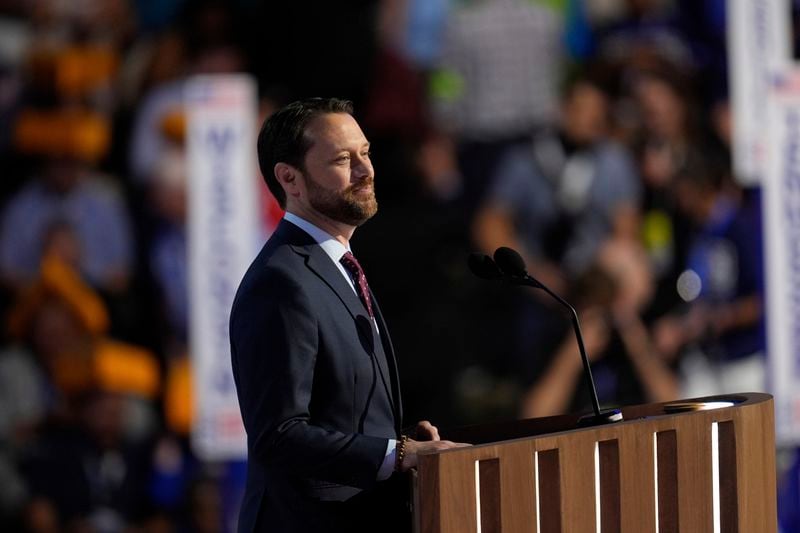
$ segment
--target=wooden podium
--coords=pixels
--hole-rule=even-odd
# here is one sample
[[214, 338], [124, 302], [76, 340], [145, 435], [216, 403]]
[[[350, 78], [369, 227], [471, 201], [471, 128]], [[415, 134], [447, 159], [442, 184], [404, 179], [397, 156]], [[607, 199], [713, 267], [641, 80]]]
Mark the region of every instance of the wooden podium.
[[[578, 416], [567, 415], [445, 431], [441, 438], [473, 443], [472, 447], [421, 455], [414, 483], [414, 516], [418, 533], [594, 533], [598, 531], [632, 533], [702, 533], [706, 532], [773, 533], [777, 531], [775, 451], [773, 401], [769, 394], [747, 393], [623, 408], [623, 423], [577, 429]], [[718, 402], [731, 402], [720, 408]]]

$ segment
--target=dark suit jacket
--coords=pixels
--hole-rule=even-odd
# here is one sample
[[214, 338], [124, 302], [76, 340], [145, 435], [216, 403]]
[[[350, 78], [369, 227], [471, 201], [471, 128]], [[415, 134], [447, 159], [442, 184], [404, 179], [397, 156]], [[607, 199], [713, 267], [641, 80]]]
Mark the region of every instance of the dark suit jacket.
[[376, 482], [378, 470], [384, 459], [389, 438], [397, 438], [401, 425], [400, 392], [392, 344], [376, 302], [373, 308], [381, 335], [377, 334], [364, 306], [331, 259], [309, 235], [291, 223], [283, 220], [247, 271], [238, 290], [231, 313], [230, 332], [233, 371], [243, 418], [248, 437], [248, 478], [239, 524], [239, 532], [325, 532], [383, 529], [363, 526], [383, 503], [378, 496], [388, 484]]

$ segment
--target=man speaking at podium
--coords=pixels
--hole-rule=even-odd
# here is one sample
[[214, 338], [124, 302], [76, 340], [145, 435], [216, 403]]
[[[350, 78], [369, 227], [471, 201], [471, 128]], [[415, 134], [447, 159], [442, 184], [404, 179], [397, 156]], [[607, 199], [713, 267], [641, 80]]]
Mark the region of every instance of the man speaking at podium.
[[394, 473], [416, 466], [417, 452], [458, 446], [439, 439], [437, 429], [428, 422], [419, 422], [414, 440], [401, 434], [401, 400], [397, 368], [389, 333], [367, 279], [348, 244], [355, 230], [378, 211], [368, 142], [353, 116], [349, 101], [315, 98], [292, 103], [267, 119], [258, 137], [259, 165], [268, 187], [287, 213], [244, 276], [231, 311], [230, 331], [233, 371], [248, 441], [248, 480], [239, 522], [239, 532], [295, 533], [373, 531], [409, 531], [407, 489]]

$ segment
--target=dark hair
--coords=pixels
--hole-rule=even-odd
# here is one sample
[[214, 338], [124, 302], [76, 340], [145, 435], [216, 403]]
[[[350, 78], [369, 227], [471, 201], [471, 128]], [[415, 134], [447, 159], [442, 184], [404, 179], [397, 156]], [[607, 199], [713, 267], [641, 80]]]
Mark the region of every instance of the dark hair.
[[569, 290], [571, 301], [579, 308], [585, 308], [593, 306], [600, 306], [606, 308], [611, 306], [619, 291], [619, 284], [608, 271], [599, 264], [595, 263], [584, 272], [574, 279]]
[[602, 94], [606, 98], [610, 98], [610, 92], [609, 88], [599, 75], [591, 71], [585, 72], [576, 72], [564, 79], [560, 87], [561, 101], [568, 101], [580, 87], [588, 87], [594, 89]]
[[312, 142], [306, 134], [306, 128], [313, 119], [323, 114], [340, 113], [353, 114], [353, 106], [350, 101], [333, 98], [310, 98], [291, 103], [276, 112], [265, 121], [258, 136], [257, 147], [259, 165], [266, 184], [282, 208], [286, 208], [286, 194], [274, 174], [274, 167], [279, 162], [284, 162], [302, 170], [305, 155], [312, 146]]
[[731, 175], [730, 162], [724, 154], [715, 153], [714, 150], [693, 148], [686, 153], [681, 165], [675, 172], [675, 184], [687, 184], [695, 191], [719, 192], [727, 186]]

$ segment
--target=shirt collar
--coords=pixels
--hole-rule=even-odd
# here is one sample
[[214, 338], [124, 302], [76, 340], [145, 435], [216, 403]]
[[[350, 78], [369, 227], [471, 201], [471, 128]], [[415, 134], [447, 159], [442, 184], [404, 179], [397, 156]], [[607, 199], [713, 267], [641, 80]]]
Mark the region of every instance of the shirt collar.
[[296, 215], [287, 211], [284, 215], [284, 219], [298, 227], [310, 235], [315, 240], [331, 259], [334, 263], [338, 264], [341, 258], [346, 252], [350, 251], [349, 245], [346, 246], [329, 234], [315, 225]]

